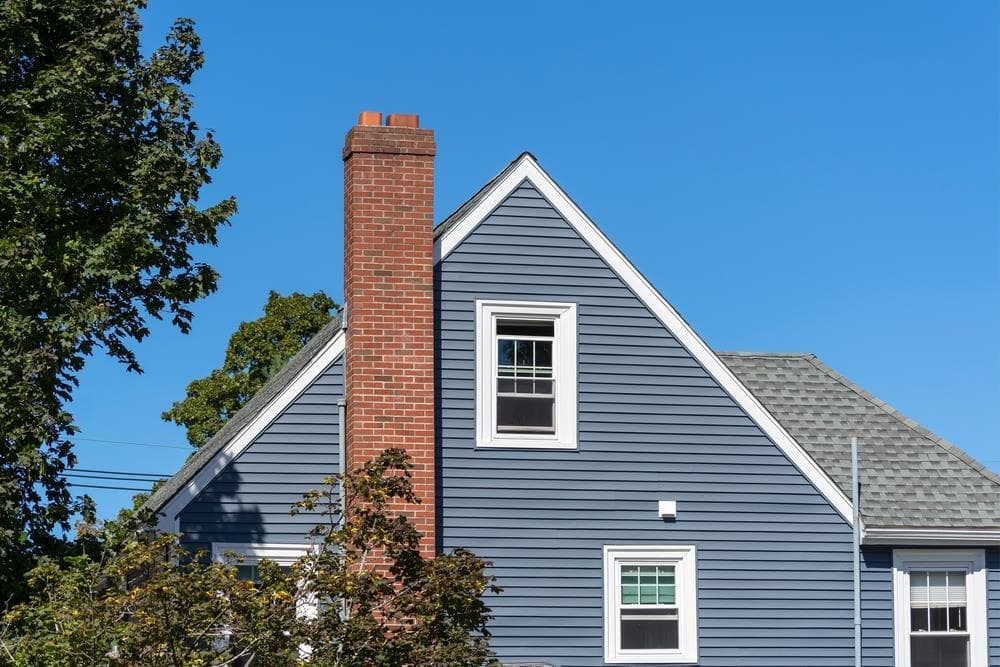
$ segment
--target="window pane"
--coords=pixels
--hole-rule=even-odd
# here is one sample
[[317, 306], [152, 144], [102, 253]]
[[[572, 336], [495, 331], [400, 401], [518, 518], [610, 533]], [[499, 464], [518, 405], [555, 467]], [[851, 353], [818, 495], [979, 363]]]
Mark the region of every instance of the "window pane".
[[536, 341], [535, 346], [535, 362], [537, 366], [551, 369], [552, 363], [552, 341]]
[[664, 604], [671, 605], [675, 604], [675, 589], [674, 585], [661, 585], [658, 588], [658, 604]]
[[941, 607], [933, 607], [929, 609], [930, 615], [930, 630], [936, 632], [942, 632], [948, 630], [947, 624], [948, 614], [947, 608]]
[[639, 600], [638, 586], [636, 585], [622, 584], [622, 605], [631, 605], [638, 604]]
[[911, 610], [911, 631], [915, 632], [922, 631], [927, 631], [929, 628], [929, 609], [925, 608], [915, 608]]
[[955, 607], [949, 609], [949, 629], [953, 631], [967, 631], [966, 620], [966, 611], [965, 607]]
[[530, 367], [534, 366], [534, 341], [527, 341], [519, 340], [515, 342], [515, 362], [518, 367]]
[[500, 375], [504, 375], [513, 372], [510, 370], [502, 368], [514, 365], [514, 341], [502, 339], [498, 340], [498, 366], [501, 367], [499, 371]]
[[497, 334], [502, 335], [531, 336], [541, 336], [550, 337], [554, 336], [554, 321], [497, 320]]
[[239, 580], [252, 581], [258, 581], [257, 565], [252, 565], [242, 564], [236, 566], [237, 572], [237, 577]]
[[537, 398], [505, 397], [497, 397], [497, 426], [499, 430], [529, 430], [550, 431], [554, 430], [554, 398]]
[[678, 620], [623, 618], [621, 622], [621, 649], [675, 649], [679, 647], [678, 638]]
[[938, 636], [912, 636], [911, 641], [911, 667], [968, 667], [968, 637]]

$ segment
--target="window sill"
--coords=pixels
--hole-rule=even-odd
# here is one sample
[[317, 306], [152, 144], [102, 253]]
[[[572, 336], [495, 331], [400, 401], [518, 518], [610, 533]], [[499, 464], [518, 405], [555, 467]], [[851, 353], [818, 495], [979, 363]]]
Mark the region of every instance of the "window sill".
[[667, 654], [659, 654], [621, 655], [605, 658], [604, 664], [646, 664], [653, 663], [657, 664], [686, 665], [697, 665], [697, 659], [689, 655], [685, 655], [677, 653]]
[[563, 441], [553, 438], [530, 438], [513, 436], [513, 437], [496, 438], [491, 440], [479, 440], [476, 444], [477, 448], [490, 449], [502, 449], [506, 448], [519, 449], [541, 449], [564, 450], [576, 450], [578, 446], [576, 441]]

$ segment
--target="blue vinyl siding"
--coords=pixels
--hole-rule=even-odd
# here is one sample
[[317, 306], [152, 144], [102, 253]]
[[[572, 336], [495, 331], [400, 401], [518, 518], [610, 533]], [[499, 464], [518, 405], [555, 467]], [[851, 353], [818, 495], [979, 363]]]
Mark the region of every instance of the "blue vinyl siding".
[[862, 658], [864, 667], [894, 667], [894, 621], [893, 598], [893, 550], [888, 547], [865, 547], [862, 551], [861, 565], [862, 611]]
[[[545, 661], [557, 666], [603, 664], [602, 546], [606, 544], [697, 544], [700, 666], [818, 667], [851, 665], [853, 656], [851, 538], [846, 522], [568, 224], [526, 182], [439, 265], [440, 542], [445, 551], [464, 545], [491, 561], [505, 593], [488, 599], [495, 613], [493, 646], [504, 661]], [[474, 305], [476, 298], [578, 302], [579, 447], [577, 451], [479, 449], [475, 448]], [[678, 500], [678, 520], [665, 523], [655, 514], [658, 499]]]
[[289, 516], [289, 510], [306, 490], [320, 487], [323, 477], [339, 472], [338, 449], [338, 402], [343, 396], [343, 362], [341, 356], [319, 377], [189, 504], [180, 515], [180, 529], [187, 547], [210, 549], [213, 542], [304, 544], [306, 531], [316, 523], [316, 517], [311, 515]]

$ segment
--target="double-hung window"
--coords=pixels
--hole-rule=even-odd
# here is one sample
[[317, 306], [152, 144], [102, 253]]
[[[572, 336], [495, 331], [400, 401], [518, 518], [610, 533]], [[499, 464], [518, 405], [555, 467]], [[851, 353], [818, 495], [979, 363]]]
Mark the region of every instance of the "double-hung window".
[[481, 446], [574, 448], [576, 443], [576, 305], [544, 302], [492, 302], [480, 301], [476, 303], [477, 325], [477, 407], [477, 443]]
[[985, 553], [981, 550], [895, 550], [894, 555], [894, 594], [897, 667], [986, 667]]
[[697, 602], [694, 546], [606, 546], [604, 550], [605, 646], [605, 663], [692, 663], [697, 661]]

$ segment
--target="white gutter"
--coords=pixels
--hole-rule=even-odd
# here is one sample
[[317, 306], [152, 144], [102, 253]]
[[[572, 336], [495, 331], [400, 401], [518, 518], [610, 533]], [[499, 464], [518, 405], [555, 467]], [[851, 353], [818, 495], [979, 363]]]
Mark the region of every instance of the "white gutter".
[[865, 528], [863, 544], [868, 545], [907, 546], [945, 546], [980, 545], [1000, 545], [1000, 529], [946, 529], [890, 528]]

